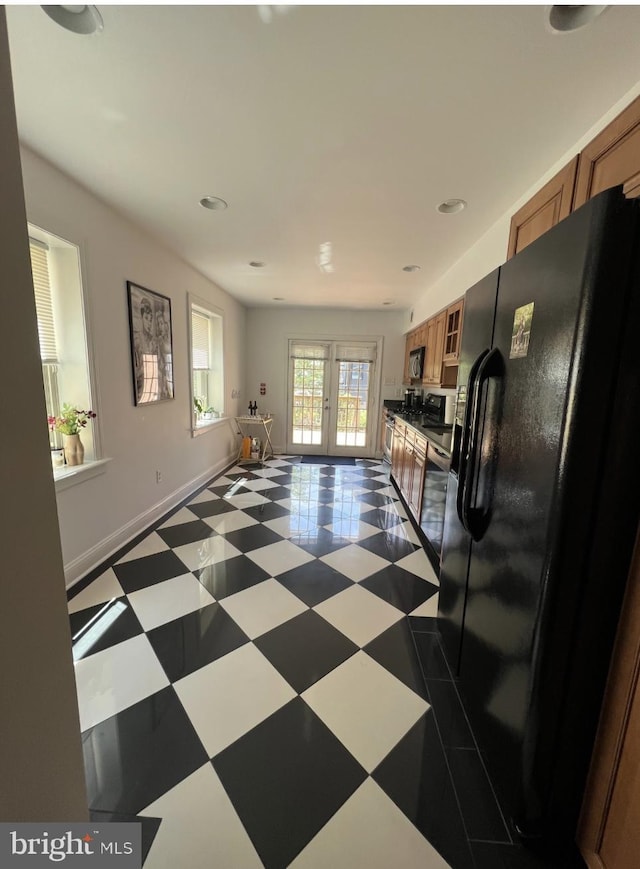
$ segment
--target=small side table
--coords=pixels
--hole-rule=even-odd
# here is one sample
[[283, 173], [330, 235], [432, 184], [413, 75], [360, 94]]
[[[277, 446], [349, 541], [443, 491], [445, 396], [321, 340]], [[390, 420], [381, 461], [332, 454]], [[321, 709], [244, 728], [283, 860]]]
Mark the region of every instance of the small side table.
[[[273, 420], [272, 416], [264, 417], [258, 416], [237, 416], [235, 421], [241, 441], [236, 462], [246, 461], [257, 461], [263, 463], [274, 455], [270, 435]], [[247, 459], [242, 459], [242, 439], [247, 436], [252, 438], [256, 437], [260, 438], [261, 444], [260, 454], [257, 460], [255, 458]]]

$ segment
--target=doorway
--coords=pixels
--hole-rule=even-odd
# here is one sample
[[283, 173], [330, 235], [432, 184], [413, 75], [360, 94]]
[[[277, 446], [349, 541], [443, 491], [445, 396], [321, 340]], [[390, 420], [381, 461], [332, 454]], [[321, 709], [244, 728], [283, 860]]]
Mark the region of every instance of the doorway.
[[376, 415], [374, 409], [378, 373], [376, 363], [378, 356], [378, 341], [351, 341], [290, 339], [289, 344], [289, 379], [288, 394], [287, 449], [289, 453], [365, 457], [373, 454], [372, 446], [375, 442]]

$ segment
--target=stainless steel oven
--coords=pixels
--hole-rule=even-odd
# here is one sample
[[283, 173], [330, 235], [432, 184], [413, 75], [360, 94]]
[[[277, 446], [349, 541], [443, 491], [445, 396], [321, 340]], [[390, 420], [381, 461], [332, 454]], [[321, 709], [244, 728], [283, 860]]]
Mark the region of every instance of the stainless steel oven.
[[383, 461], [391, 464], [393, 434], [395, 425], [395, 418], [387, 412], [385, 416], [384, 427], [383, 450]]

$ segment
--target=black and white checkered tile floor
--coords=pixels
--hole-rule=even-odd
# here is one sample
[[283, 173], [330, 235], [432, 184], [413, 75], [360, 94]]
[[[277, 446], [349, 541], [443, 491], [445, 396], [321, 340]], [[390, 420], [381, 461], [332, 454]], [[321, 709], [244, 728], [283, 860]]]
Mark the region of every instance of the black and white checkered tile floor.
[[[485, 865], [472, 850], [452, 771], [457, 755], [475, 751], [433, 632], [413, 634], [409, 625], [429, 624], [436, 613], [437, 579], [393, 488], [376, 461], [358, 461], [355, 467], [301, 464], [298, 457], [279, 457], [265, 464], [232, 468], [171, 515], [69, 601], [76, 675], [90, 809], [96, 819], [142, 819], [147, 869], [286, 867], [468, 869], [513, 865], [493, 857]], [[487, 825], [478, 837], [506, 843], [510, 841], [497, 810], [488, 821], [485, 794], [477, 794]], [[436, 721], [430, 693], [440, 698]], [[453, 739], [441, 738], [444, 724]]]

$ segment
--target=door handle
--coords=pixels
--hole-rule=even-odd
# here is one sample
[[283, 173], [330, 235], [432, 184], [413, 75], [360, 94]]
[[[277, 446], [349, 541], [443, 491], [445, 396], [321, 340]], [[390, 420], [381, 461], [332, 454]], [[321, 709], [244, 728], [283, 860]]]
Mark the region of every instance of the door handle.
[[485, 509], [472, 506], [474, 490], [479, 471], [478, 460], [481, 451], [480, 435], [482, 401], [483, 388], [491, 378], [501, 378], [504, 373], [504, 365], [501, 352], [495, 347], [483, 359], [478, 368], [474, 383], [473, 408], [469, 437], [469, 446], [462, 500], [462, 514], [464, 518], [463, 524], [474, 541], [479, 541], [484, 535], [489, 524], [491, 512], [490, 503]]
[[467, 386], [467, 396], [464, 414], [462, 435], [459, 450], [458, 481], [459, 479], [456, 503], [456, 510], [460, 521], [466, 531], [470, 533], [464, 512], [464, 494], [466, 482], [466, 473], [468, 461], [469, 441], [471, 422], [474, 416], [473, 405], [475, 393], [474, 386], [479, 367], [490, 351], [486, 349], [481, 352], [472, 365], [469, 375]]

